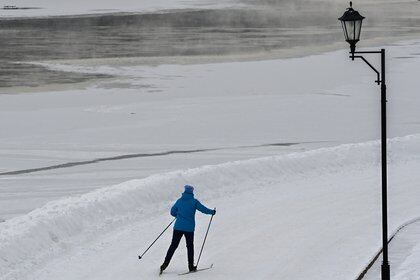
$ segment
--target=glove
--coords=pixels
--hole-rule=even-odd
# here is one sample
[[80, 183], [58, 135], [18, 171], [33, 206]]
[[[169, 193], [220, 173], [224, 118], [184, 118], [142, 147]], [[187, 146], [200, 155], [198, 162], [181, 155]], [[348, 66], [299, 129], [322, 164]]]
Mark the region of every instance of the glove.
[[213, 210], [213, 214], [211, 215], [215, 215], [216, 214], [216, 210]]

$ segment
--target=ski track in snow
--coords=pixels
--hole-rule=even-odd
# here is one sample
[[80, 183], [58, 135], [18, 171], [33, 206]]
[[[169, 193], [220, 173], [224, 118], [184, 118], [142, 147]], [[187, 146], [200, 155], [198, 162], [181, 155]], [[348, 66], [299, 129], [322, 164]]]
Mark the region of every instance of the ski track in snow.
[[[78, 197], [71, 197], [51, 202], [27, 215], [17, 217], [0, 224], [0, 271], [1, 279], [155, 279], [170, 240], [170, 232], [166, 234], [140, 262], [137, 257], [170, 221], [168, 211], [171, 204], [179, 195], [183, 184], [189, 183], [197, 186], [197, 197], [208, 206], [218, 208], [202, 260], [203, 265], [215, 263], [213, 270], [187, 277], [205, 279], [302, 279], [353, 279], [380, 247], [380, 155], [378, 142], [358, 143], [288, 155], [233, 162], [157, 175], [98, 190]], [[394, 139], [390, 141], [389, 187], [390, 233], [407, 220], [419, 215], [418, 195], [420, 135]], [[186, 254], [182, 243], [164, 277], [173, 279], [186, 269]], [[197, 215], [196, 250], [201, 242], [209, 216]], [[310, 267], [301, 268], [310, 263]]]

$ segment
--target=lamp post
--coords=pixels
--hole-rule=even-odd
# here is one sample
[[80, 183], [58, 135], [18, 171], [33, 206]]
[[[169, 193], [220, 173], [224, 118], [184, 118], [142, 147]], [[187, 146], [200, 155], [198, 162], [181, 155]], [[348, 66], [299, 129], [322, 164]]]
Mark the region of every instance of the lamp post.
[[[350, 57], [353, 61], [356, 57], [362, 60], [377, 74], [376, 84], [381, 85], [381, 153], [382, 175], [382, 234], [383, 248], [382, 252], [383, 256], [383, 260], [381, 268], [381, 280], [390, 280], [390, 268], [388, 260], [388, 241], [387, 208], [387, 133], [386, 110], [386, 91], [385, 68], [385, 49], [381, 49], [380, 51], [356, 51], [356, 45], [360, 38], [362, 23], [364, 17], [352, 8], [352, 2], [350, 2], [350, 6], [339, 19], [341, 22], [343, 28], [345, 39], [350, 45]], [[380, 54], [381, 58], [381, 68], [380, 72], [361, 55], [363, 54]]]

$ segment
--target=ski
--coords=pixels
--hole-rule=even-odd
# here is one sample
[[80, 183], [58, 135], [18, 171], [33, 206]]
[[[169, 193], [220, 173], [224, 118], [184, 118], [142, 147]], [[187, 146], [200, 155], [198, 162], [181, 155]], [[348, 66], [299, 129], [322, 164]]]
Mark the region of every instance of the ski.
[[212, 268], [213, 268], [213, 264], [212, 264], [208, 267], [202, 268], [195, 270], [197, 271], [191, 271], [190, 273], [190, 271], [178, 274], [178, 275], [182, 276], [180, 275], [185, 275], [198, 272], [201, 271], [208, 270]]

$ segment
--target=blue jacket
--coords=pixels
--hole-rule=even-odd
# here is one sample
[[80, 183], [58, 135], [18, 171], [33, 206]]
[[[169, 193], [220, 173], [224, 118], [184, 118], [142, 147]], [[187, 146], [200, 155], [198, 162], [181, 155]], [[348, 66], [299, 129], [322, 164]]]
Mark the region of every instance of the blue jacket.
[[205, 214], [214, 214], [214, 210], [209, 209], [203, 205], [196, 199], [194, 198], [194, 194], [190, 192], [184, 192], [179, 200], [178, 199], [171, 209], [171, 215], [177, 218], [173, 229], [188, 232], [193, 232], [195, 229], [195, 214], [197, 210]]

